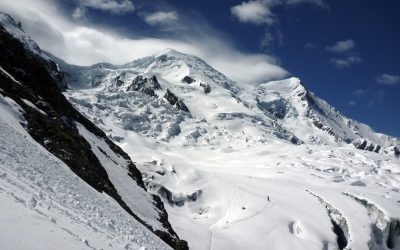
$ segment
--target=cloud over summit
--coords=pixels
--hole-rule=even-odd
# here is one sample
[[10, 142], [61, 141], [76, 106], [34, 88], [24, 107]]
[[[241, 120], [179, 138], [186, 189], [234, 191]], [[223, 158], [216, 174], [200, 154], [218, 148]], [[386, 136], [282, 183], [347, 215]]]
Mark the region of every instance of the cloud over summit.
[[[79, 13], [62, 13], [55, 0], [15, 0], [11, 1], [0, 1], [0, 10], [7, 12], [22, 22], [25, 31], [33, 37], [40, 47], [72, 64], [83, 65], [88, 65], [100, 62], [109, 62], [115, 64], [122, 64], [146, 56], [154, 54], [166, 48], [172, 48], [187, 54], [192, 54], [204, 59], [209, 64], [235, 81], [252, 84], [260, 83], [273, 79], [281, 79], [287, 76], [287, 71], [278, 65], [277, 61], [274, 57], [264, 54], [243, 52], [237, 49], [233, 43], [220, 32], [207, 25], [206, 21], [196, 20], [191, 21], [193, 17], [183, 17], [177, 13], [175, 19], [175, 14], [171, 13], [155, 14], [148, 21], [154, 23], [169, 20], [184, 22], [188, 28], [177, 34], [160, 38], [140, 35], [128, 36], [106, 27], [95, 26], [87, 22], [76, 23], [72, 17], [73, 14], [80, 18]], [[77, 7], [82, 7], [89, 11], [95, 2], [102, 3], [101, 10], [109, 10], [111, 15], [115, 15], [124, 4], [130, 8], [130, 15], [137, 15], [131, 2], [126, 0], [110, 4], [110, 1], [102, 0], [79, 0]]]

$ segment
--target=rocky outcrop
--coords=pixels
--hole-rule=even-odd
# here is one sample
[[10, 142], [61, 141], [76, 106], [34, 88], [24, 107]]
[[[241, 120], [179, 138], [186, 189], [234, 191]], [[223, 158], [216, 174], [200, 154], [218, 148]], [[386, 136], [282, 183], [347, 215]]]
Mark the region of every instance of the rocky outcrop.
[[189, 109], [187, 107], [184, 102], [168, 89], [164, 97], [168, 102], [169, 103], [174, 106], [179, 110], [181, 110], [185, 112], [190, 113]]
[[183, 83], [191, 84], [191, 83], [195, 82], [195, 79], [189, 76], [185, 76], [181, 81]]
[[161, 87], [155, 75], [150, 78], [144, 77], [146, 76], [138, 75], [132, 82], [129, 86], [128, 85], [127, 91], [139, 91], [150, 96], [157, 97], [158, 97], [155, 91], [161, 89]]
[[33, 53], [17, 39], [12, 36], [0, 25], [0, 67], [4, 70], [0, 71], [0, 84], [1, 94], [13, 100], [23, 108], [23, 116], [27, 122], [24, 126], [31, 136], [35, 140], [50, 152], [68, 165], [75, 174], [99, 192], [104, 192], [114, 199], [125, 210], [134, 218], [156, 234], [172, 247], [176, 249], [187, 249], [187, 242], [180, 240], [167, 220], [168, 216], [164, 208], [159, 203], [159, 198], [154, 197], [154, 204], [158, 204], [157, 208], [161, 219], [166, 231], [155, 230], [136, 215], [126, 204], [109, 178], [106, 171], [99, 160], [93, 152], [90, 144], [79, 133], [75, 123], [80, 123], [90, 132], [105, 142], [112, 151], [127, 162], [128, 174], [145, 192], [144, 184], [140, 172], [133, 163], [128, 155], [108, 138], [105, 133], [77, 111], [72, 106], [61, 93], [58, 83], [50, 73], [41, 56]]
[[364, 139], [360, 138], [355, 140], [354, 140], [352, 144], [353, 144], [355, 148], [368, 151], [379, 153], [381, 149], [381, 146], [375, 144]]
[[204, 93], [207, 94], [211, 92], [211, 88], [209, 84], [207, 83], [201, 82], [200, 85], [204, 90]]

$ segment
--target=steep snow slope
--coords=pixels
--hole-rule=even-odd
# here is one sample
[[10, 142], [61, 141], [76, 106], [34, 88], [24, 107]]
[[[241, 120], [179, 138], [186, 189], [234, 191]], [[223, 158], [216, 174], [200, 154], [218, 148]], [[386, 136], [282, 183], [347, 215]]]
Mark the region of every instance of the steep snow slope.
[[[63, 94], [82, 112], [99, 126], [130, 155], [135, 157], [149, 190], [162, 196], [174, 227], [193, 249], [399, 249], [400, 181], [400, 161], [393, 151], [387, 155], [358, 149], [352, 144], [353, 140], [366, 140], [388, 148], [398, 145], [398, 139], [374, 133], [369, 127], [346, 118], [323, 101], [310, 92], [295, 78], [277, 82], [272, 82], [253, 87], [237, 84], [211, 68], [200, 59], [171, 50], [166, 50], [156, 55], [121, 66], [102, 64], [87, 67], [65, 66], [73, 71], [66, 70], [71, 88]], [[188, 112], [170, 101], [170, 92], [187, 107]]]
[[0, 236], [2, 249], [141, 249], [170, 249], [167, 245], [120, 207], [118, 203], [106, 194], [98, 192], [76, 176], [64, 163], [55, 157], [33, 140], [20, 123], [24, 124], [28, 123], [23, 118], [23, 108], [10, 99], [0, 94], [0, 197], [2, 205], [0, 216]]

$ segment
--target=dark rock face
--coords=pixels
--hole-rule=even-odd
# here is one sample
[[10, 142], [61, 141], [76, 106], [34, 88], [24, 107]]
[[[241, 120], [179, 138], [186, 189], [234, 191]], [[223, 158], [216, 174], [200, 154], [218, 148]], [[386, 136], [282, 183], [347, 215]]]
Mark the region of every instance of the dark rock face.
[[47, 61], [43, 60], [43, 63], [47, 69], [49, 73], [52, 77], [58, 84], [59, 88], [63, 91], [67, 90], [68, 88], [68, 86], [65, 79], [65, 74], [63, 70], [53, 61], [51, 60]]
[[368, 151], [379, 153], [381, 149], [381, 146], [375, 144], [371, 142], [366, 141], [368, 140], [363, 139], [359, 138], [361, 139], [356, 139], [353, 143], [353, 144], [355, 147], [355, 148]]
[[168, 102], [169, 103], [174, 106], [178, 109], [188, 113], [190, 113], [189, 109], [187, 107], [181, 99], [180, 99], [173, 93], [168, 89], [164, 97]]
[[394, 154], [396, 157], [400, 157], [400, 148], [398, 147], [394, 147]]
[[150, 77], [152, 78], [147, 78], [141, 75], [139, 75], [133, 80], [131, 84], [127, 89], [127, 91], [139, 91], [144, 93], [150, 96], [157, 97], [158, 97], [155, 92], [155, 90], [161, 89], [161, 87], [156, 77], [157, 76]]
[[195, 78], [194, 80], [193, 78], [189, 76], [185, 76], [181, 81], [183, 83], [191, 84], [191, 83], [195, 82]]
[[209, 84], [202, 82], [201, 81], [200, 86], [203, 87], [205, 95], [206, 94], [207, 94], [211, 92], [211, 88]]
[[[4, 28], [0, 26], [0, 66], [18, 80], [21, 84], [16, 83], [4, 74], [0, 72], [0, 88], [1, 94], [12, 99], [24, 109], [24, 117], [27, 122], [25, 128], [33, 138], [50, 152], [68, 165], [75, 174], [99, 192], [104, 192], [117, 201], [121, 207], [125, 210], [134, 218], [156, 234], [172, 247], [176, 249], [187, 249], [187, 243], [179, 239], [169, 223], [167, 214], [163, 206], [159, 204], [159, 198], [154, 197], [154, 203], [157, 207], [160, 214], [160, 220], [168, 232], [155, 231], [143, 221], [127, 206], [110, 180], [105, 169], [91, 149], [91, 145], [80, 135], [76, 127], [76, 122], [80, 123], [89, 131], [106, 142], [115, 153], [127, 161], [130, 176], [137, 184], [145, 190], [141, 174], [125, 152], [111, 141], [106, 134], [74, 109], [62, 94], [57, 81], [49, 72], [48, 65], [44, 63], [44, 59], [25, 49], [22, 43], [10, 35]], [[40, 112], [25, 103], [22, 99], [28, 100], [45, 113]], [[58, 69], [57, 65], [53, 65], [51, 69]]]
[[198, 190], [189, 195], [177, 195], [173, 193], [168, 189], [162, 185], [153, 183], [149, 183], [148, 186], [149, 189], [157, 190], [158, 195], [164, 199], [166, 201], [172, 206], [182, 206], [187, 202], [195, 202], [199, 199], [202, 194], [202, 190]]

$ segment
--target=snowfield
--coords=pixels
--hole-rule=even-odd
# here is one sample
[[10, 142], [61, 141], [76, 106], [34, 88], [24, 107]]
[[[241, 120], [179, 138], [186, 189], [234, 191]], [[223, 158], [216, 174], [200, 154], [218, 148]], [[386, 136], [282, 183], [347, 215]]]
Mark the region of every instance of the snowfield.
[[[398, 145], [399, 139], [376, 133], [369, 127], [347, 118], [305, 88], [298, 78], [267, 83], [254, 87], [235, 83], [210, 67], [200, 59], [171, 50], [166, 50], [152, 57], [142, 59], [122, 66], [98, 65], [82, 68], [57, 62], [69, 73], [68, 83], [71, 88], [64, 94], [79, 110], [100, 127], [135, 160], [143, 175], [148, 190], [163, 197], [171, 223], [181, 238], [187, 240], [191, 249], [395, 249], [400, 249], [400, 162], [393, 149]], [[351, 143], [355, 140], [364, 140], [379, 146], [371, 150], [359, 150]], [[168, 101], [167, 90], [183, 101], [189, 112], [182, 110]], [[151, 80], [155, 75], [158, 85]], [[135, 83], [135, 91], [130, 90]]]

